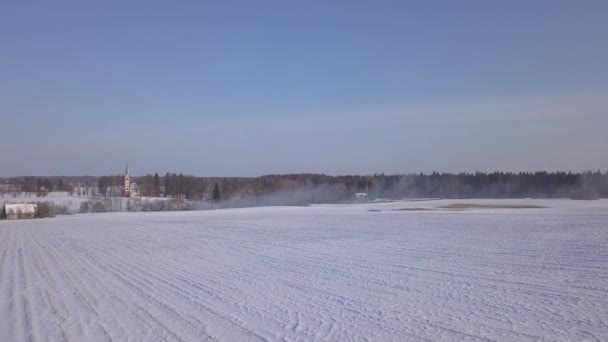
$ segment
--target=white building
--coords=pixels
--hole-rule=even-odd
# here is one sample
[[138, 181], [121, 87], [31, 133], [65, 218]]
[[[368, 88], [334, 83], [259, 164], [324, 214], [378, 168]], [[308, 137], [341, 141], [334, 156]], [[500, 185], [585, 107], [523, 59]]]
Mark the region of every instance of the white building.
[[34, 219], [37, 211], [37, 206], [34, 204], [5, 204], [4, 209], [4, 214], [8, 220], [27, 219]]
[[359, 192], [361, 193], [355, 193], [355, 197], [359, 199], [364, 199], [368, 197], [367, 193]]

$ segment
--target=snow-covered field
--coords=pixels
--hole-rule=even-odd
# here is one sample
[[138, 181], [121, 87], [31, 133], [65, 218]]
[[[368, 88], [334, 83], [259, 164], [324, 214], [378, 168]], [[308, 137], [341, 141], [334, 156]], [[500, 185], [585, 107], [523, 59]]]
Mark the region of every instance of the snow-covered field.
[[[0, 341], [245, 341], [254, 340], [349, 341], [439, 341], [608, 341], [608, 201], [530, 200], [491, 201], [469, 200], [321, 206], [293, 208], [280, 207], [168, 213], [123, 213], [80, 215], [28, 221], [0, 221]], [[483, 204], [529, 204], [549, 207], [536, 209], [394, 210], [408, 208], [431, 208], [460, 202]]]

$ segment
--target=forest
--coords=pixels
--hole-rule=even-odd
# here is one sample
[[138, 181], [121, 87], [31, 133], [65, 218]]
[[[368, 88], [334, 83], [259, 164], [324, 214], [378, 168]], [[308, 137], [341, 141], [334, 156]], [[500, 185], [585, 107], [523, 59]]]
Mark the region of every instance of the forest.
[[[146, 197], [165, 197], [191, 200], [228, 203], [235, 205], [283, 205], [351, 202], [356, 200], [355, 193], [365, 193], [365, 200], [407, 198], [451, 198], [455, 199], [478, 198], [562, 198], [587, 199], [608, 198], [608, 172], [590, 171], [581, 173], [540, 171], [515, 173], [509, 172], [442, 173], [393, 175], [380, 174], [366, 175], [342, 175], [306, 174], [266, 175], [258, 177], [201, 177], [172, 173], [148, 175], [132, 177], [138, 195]], [[24, 177], [0, 178], [0, 193], [21, 192], [38, 193], [42, 190], [47, 191], [64, 191], [72, 195], [98, 197], [120, 196], [122, 192], [123, 175], [110, 175], [98, 177], [87, 176], [81, 177]]]

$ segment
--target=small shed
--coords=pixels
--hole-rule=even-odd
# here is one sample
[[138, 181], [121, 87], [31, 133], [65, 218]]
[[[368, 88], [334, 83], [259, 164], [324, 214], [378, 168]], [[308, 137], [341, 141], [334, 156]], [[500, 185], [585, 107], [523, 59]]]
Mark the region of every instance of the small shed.
[[35, 204], [5, 204], [4, 209], [4, 213], [7, 220], [27, 219], [31, 219], [35, 218], [37, 207]]

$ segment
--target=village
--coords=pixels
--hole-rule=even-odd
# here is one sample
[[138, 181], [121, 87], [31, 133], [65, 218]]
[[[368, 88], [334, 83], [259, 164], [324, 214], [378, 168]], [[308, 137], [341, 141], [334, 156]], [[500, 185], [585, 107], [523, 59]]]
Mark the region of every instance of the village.
[[[8, 183], [0, 184], [0, 202], [1, 206], [0, 219], [13, 220], [43, 218], [54, 217], [57, 211], [56, 207], [63, 208], [62, 213], [67, 213], [69, 210], [64, 202], [84, 204], [88, 202], [83, 200], [90, 190], [87, 187], [79, 184], [76, 187], [77, 191], [74, 201], [64, 201], [68, 196], [67, 191], [64, 196], [51, 194], [45, 185], [44, 187], [44, 182], [38, 182], [35, 195], [22, 192], [17, 185]], [[123, 184], [114, 188], [118, 189], [117, 197], [128, 199], [135, 199], [139, 197], [137, 191], [137, 183], [132, 183], [128, 163], [123, 176]], [[8, 194], [8, 203], [3, 203], [2, 199]], [[68, 197], [73, 198], [75, 192], [71, 191]]]
[[[371, 184], [365, 177], [357, 181], [355, 192], [343, 194], [333, 190], [326, 184], [328, 177], [323, 175], [273, 175], [256, 178], [236, 178], [208, 179], [167, 173], [161, 180], [158, 174], [138, 177], [144, 184], [141, 186], [133, 181], [128, 162], [122, 175], [96, 177], [48, 178], [21, 177], [16, 180], [0, 182], [0, 219], [15, 220], [53, 217], [57, 214], [96, 213], [130, 211], [173, 211], [267, 205], [301, 205], [316, 201], [336, 202], [341, 196], [352, 202], [363, 202], [368, 200], [367, 192]], [[312, 184], [319, 189], [303, 190], [299, 178], [312, 178]], [[281, 189], [287, 189], [294, 193], [287, 196], [275, 196], [274, 193], [285, 191]], [[326, 197], [332, 193], [334, 197]]]

